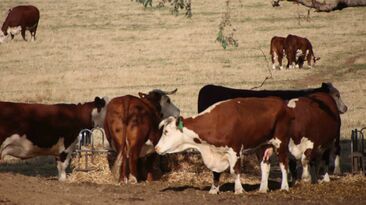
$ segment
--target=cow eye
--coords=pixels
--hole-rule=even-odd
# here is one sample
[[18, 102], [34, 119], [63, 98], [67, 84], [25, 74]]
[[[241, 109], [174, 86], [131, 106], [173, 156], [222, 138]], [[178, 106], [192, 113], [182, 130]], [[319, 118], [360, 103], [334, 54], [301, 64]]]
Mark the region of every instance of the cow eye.
[[164, 130], [164, 135], [165, 135], [169, 132], [167, 130]]

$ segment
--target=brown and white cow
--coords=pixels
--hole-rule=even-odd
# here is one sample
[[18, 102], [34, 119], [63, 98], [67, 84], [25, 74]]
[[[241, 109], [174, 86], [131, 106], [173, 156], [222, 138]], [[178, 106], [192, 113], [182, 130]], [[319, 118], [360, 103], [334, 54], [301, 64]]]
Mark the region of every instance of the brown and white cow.
[[40, 12], [39, 11], [35, 6], [29, 5], [20, 5], [22, 6], [17, 6], [9, 10], [8, 14], [1, 28], [0, 35], [0, 43], [4, 41], [6, 37], [10, 34], [12, 40], [14, 36], [20, 32], [24, 40], [26, 41], [25, 34], [26, 30], [29, 30], [31, 34], [31, 40], [35, 40], [36, 38], [36, 33], [40, 16]]
[[[302, 180], [307, 181], [311, 179], [313, 183], [317, 183], [317, 176], [318, 172], [317, 168], [320, 160], [326, 160], [325, 173], [323, 181], [328, 182], [329, 180], [328, 170], [329, 160], [329, 152], [339, 145], [341, 121], [340, 114], [346, 112], [347, 108], [341, 100], [338, 93], [336, 97], [323, 92], [317, 92], [304, 97], [295, 98], [289, 101], [288, 106], [293, 109], [295, 119], [292, 124], [291, 137], [289, 144], [289, 152], [298, 160], [300, 160], [303, 168], [302, 176]], [[335, 161], [335, 168], [339, 169], [339, 155], [337, 155]], [[309, 170], [309, 163], [312, 169], [312, 176], [310, 179]], [[293, 167], [293, 175], [296, 176], [296, 171]], [[340, 170], [334, 170], [336, 172], [340, 172]]]
[[277, 59], [279, 66], [280, 70], [284, 69], [283, 68], [282, 64], [282, 60], [285, 55], [284, 45], [285, 41], [285, 38], [283, 37], [274, 36], [271, 40], [270, 47], [270, 51], [272, 63], [272, 68], [275, 69], [276, 69], [275, 62]]
[[[347, 111], [347, 106], [343, 102], [340, 96], [340, 93], [337, 88], [334, 87], [332, 83], [322, 83], [321, 87], [307, 89], [295, 90], [262, 90], [254, 91], [256, 90], [237, 89], [214, 85], [206, 85], [200, 89], [198, 97], [198, 111], [199, 113], [206, 109], [210, 106], [220, 101], [242, 97], [248, 98], [249, 97], [265, 97], [274, 96], [279, 97], [284, 100], [291, 102], [290, 105], [297, 99], [301, 97], [306, 97], [311, 95], [315, 93], [323, 93], [328, 95], [332, 97], [337, 106], [338, 110], [333, 115], [338, 115]], [[334, 174], [341, 174], [339, 161], [340, 157], [340, 146], [339, 142], [340, 138], [340, 133], [339, 131], [336, 137], [330, 133], [329, 137], [325, 132], [325, 138], [335, 138], [334, 150], [335, 160], [335, 167]], [[326, 168], [329, 164], [329, 157], [323, 156], [326, 161]], [[296, 173], [294, 169], [292, 169], [293, 175], [296, 176]], [[298, 105], [295, 111], [300, 109]], [[342, 122], [338, 122], [340, 127]], [[305, 126], [303, 129], [307, 129]]]
[[[158, 127], [160, 121], [165, 118], [171, 116], [179, 116], [180, 112], [178, 108], [172, 103], [167, 95], [170, 94], [174, 94], [177, 90], [170, 92], [164, 92], [160, 90], [153, 90], [147, 94], [139, 93], [139, 97], [128, 95], [112, 99], [108, 105], [104, 127], [108, 140], [112, 146], [112, 147], [118, 154], [112, 169], [114, 176], [120, 181], [124, 180], [124, 182], [136, 183], [138, 178], [137, 161], [139, 157], [143, 157], [154, 152], [154, 145], [156, 145], [161, 135], [161, 132]], [[148, 167], [148, 180], [152, 180], [152, 167]], [[129, 170], [126, 169], [128, 165]]]
[[312, 45], [308, 39], [306, 38], [301, 37], [294, 35], [290, 34], [286, 37], [285, 42], [285, 50], [288, 62], [287, 67], [288, 68], [294, 68], [295, 64], [301, 68], [303, 67], [304, 61], [307, 61], [307, 63], [310, 68], [315, 65], [316, 61], [320, 59], [319, 57], [315, 57], [313, 50]]
[[[171, 117], [161, 122], [160, 125], [163, 129], [163, 133], [161, 138], [155, 148], [157, 153], [163, 155], [163, 154], [180, 152], [191, 148], [196, 149], [201, 153], [204, 163], [210, 170], [214, 172], [212, 188], [208, 193], [215, 194], [219, 192], [219, 181], [220, 173], [230, 167], [230, 173], [235, 177], [235, 193], [242, 193], [243, 189], [240, 180], [240, 156], [245, 152], [263, 145], [268, 144], [272, 145], [278, 150], [280, 165], [282, 173], [282, 180], [281, 189], [288, 190], [287, 174], [288, 164], [287, 158], [288, 148], [288, 137], [289, 125], [292, 119], [291, 112], [282, 99], [275, 97], [267, 98], [238, 98], [220, 102], [215, 104], [196, 116], [184, 119]], [[260, 191], [267, 192], [268, 186], [269, 163], [261, 162], [262, 178]]]
[[39, 104], [15, 103], [11, 102], [0, 102], [0, 154], [1, 159], [8, 155], [24, 159], [42, 155], [52, 155], [56, 156], [59, 180], [63, 182], [66, 178], [65, 170], [68, 166], [71, 155], [78, 140], [78, 135], [81, 130], [85, 128], [91, 129], [95, 126], [101, 125], [105, 114], [105, 110], [106, 100], [96, 97], [94, 101], [81, 104], [55, 104], [51, 105]]

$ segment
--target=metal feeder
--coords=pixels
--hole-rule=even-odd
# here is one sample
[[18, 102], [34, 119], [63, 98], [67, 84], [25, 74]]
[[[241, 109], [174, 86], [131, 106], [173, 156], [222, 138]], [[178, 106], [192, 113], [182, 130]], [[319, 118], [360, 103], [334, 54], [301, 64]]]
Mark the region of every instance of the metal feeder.
[[366, 126], [360, 130], [356, 129], [352, 130], [351, 141], [351, 154], [352, 168], [352, 172], [353, 174], [358, 173], [364, 174], [366, 170], [366, 144], [364, 134], [363, 132], [366, 130]]
[[[106, 149], [105, 146], [105, 133], [103, 129], [98, 127], [96, 128], [91, 129], [93, 130], [85, 129], [81, 130], [79, 133], [78, 138], [78, 142], [77, 147], [74, 152], [78, 159], [77, 168], [76, 166], [75, 171], [84, 171], [86, 172], [91, 171], [96, 169], [97, 168], [90, 167], [89, 162], [94, 163], [94, 159], [96, 154], [107, 153], [111, 150]], [[97, 150], [95, 146], [95, 141], [93, 133], [97, 132], [96, 131], [100, 132], [102, 137], [101, 141], [102, 149], [98, 148]], [[79, 166], [81, 165], [80, 161], [83, 156], [84, 158], [84, 167]]]

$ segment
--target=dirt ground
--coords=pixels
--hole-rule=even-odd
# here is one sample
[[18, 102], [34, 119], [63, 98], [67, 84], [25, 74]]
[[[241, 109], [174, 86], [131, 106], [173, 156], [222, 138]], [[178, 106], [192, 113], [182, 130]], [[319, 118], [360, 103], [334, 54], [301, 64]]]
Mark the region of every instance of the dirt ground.
[[243, 184], [246, 193], [239, 195], [233, 194], [233, 183], [225, 183], [221, 188], [222, 192], [218, 195], [213, 195], [207, 194], [211, 184], [182, 184], [163, 182], [141, 183], [134, 185], [100, 185], [89, 183], [76, 184], [62, 183], [58, 182], [55, 177], [50, 177], [28, 176], [17, 173], [0, 173], [0, 204], [354, 204], [365, 204], [366, 198], [366, 178], [363, 176], [348, 176], [337, 179], [326, 184], [311, 185], [307, 184], [299, 184], [291, 188], [289, 193], [279, 191], [279, 182], [274, 182], [270, 183], [270, 188], [275, 189], [267, 194], [261, 194], [256, 191], [259, 187], [259, 183], [253, 184]]
[[[272, 166], [269, 184], [270, 192], [266, 194], [258, 193], [260, 181], [259, 163], [254, 156], [247, 158], [242, 169], [241, 182], [246, 193], [238, 195], [233, 194], [234, 187], [233, 180], [229, 173], [223, 173], [221, 180], [220, 195], [208, 195], [211, 183], [211, 173], [203, 164], [199, 155], [195, 155], [187, 160], [187, 156], [191, 156], [185, 153], [185, 157], [178, 155], [173, 166], [177, 168], [164, 174], [160, 180], [148, 183], [144, 181], [134, 185], [128, 184], [118, 184], [106, 181], [101, 184], [94, 178], [101, 175], [90, 175], [89, 180], [76, 180], [62, 183], [57, 180], [57, 171], [53, 157], [40, 157], [23, 161], [12, 159], [2, 163], [0, 167], [0, 204], [224, 204], [326, 204], [366, 204], [366, 177], [362, 175], [351, 175], [346, 173], [342, 176], [331, 176], [331, 182], [312, 185], [307, 183], [300, 182], [291, 187], [289, 192], [280, 191], [280, 172], [278, 166]], [[78, 176], [69, 169], [69, 175]]]

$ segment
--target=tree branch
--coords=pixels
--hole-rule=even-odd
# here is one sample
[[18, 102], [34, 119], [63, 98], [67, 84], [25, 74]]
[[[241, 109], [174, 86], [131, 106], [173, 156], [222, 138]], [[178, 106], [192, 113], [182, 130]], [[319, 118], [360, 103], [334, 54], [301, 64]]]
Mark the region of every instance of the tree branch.
[[307, 7], [316, 9], [316, 11], [321, 12], [329, 12], [337, 10], [342, 10], [343, 8], [350, 7], [362, 7], [366, 6], [366, 0], [330, 0], [330, 2], [320, 2], [316, 0], [288, 0], [286, 1], [295, 2], [301, 4]]

